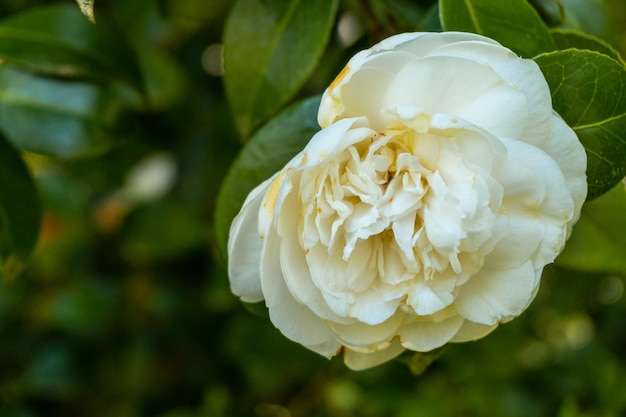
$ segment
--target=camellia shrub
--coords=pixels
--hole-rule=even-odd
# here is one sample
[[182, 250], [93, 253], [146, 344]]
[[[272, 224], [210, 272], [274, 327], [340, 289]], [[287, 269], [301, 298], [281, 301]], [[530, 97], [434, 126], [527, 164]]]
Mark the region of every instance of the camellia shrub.
[[161, 416], [165, 417], [300, 416], [620, 416], [626, 414], [626, 296], [626, 66], [626, 4], [621, 0], [225, 0], [13, 0], [0, 3], [0, 385], [0, 416]]

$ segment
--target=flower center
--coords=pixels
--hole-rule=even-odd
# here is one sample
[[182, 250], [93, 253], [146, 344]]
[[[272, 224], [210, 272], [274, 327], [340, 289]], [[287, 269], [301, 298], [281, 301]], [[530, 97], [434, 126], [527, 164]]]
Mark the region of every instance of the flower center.
[[320, 244], [335, 269], [345, 267], [346, 272], [339, 281], [324, 283], [325, 277], [313, 277], [315, 282], [334, 295], [365, 292], [377, 287], [395, 288], [398, 299], [407, 299], [417, 285], [429, 285], [432, 281], [454, 282], [451, 289], [464, 282], [482, 266], [483, 258], [480, 248], [491, 233], [495, 216], [489, 206], [490, 197], [488, 187], [475, 167], [467, 164], [455, 138], [440, 132], [401, 126], [370, 136], [347, 148], [331, 161], [315, 170], [302, 172], [300, 190], [309, 188], [310, 193], [303, 193], [304, 214], [301, 226], [302, 243], [308, 254], [315, 247], [315, 257], [309, 262], [319, 262]]

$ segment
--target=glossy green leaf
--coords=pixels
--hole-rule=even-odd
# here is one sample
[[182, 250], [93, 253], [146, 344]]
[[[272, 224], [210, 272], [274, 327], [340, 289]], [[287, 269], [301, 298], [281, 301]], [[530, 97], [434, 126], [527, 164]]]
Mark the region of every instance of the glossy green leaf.
[[626, 274], [626, 223], [625, 219], [626, 207], [626, 189], [621, 182], [609, 192], [584, 206], [580, 219], [576, 224], [564, 251], [557, 259], [558, 265], [574, 269], [593, 272], [609, 272]]
[[524, 57], [530, 58], [544, 52], [552, 51], [556, 48], [547, 27], [533, 7], [525, 0], [439, 0], [440, 10], [440, 17], [444, 30], [450, 30], [478, 33], [496, 40]]
[[92, 24], [83, 16], [76, 6], [67, 4], [36, 8], [9, 17], [0, 21], [0, 59], [34, 72], [62, 77], [121, 79], [141, 87], [141, 76], [131, 48], [120, 34], [119, 28], [100, 18], [98, 24]]
[[225, 53], [225, 80], [226, 90], [239, 132], [245, 139], [265, 120], [290, 100], [312, 72], [318, 61], [328, 41], [337, 10], [338, 0], [275, 0], [271, 1], [255, 0], [240, 0], [235, 4], [227, 23], [224, 37]]
[[622, 62], [622, 58], [616, 50], [612, 46], [601, 39], [596, 37], [579, 31], [558, 29], [551, 30], [552, 37], [553, 37], [557, 50], [578, 49], [595, 51], [607, 55], [616, 60]]
[[587, 178], [589, 189], [588, 196], [589, 200], [599, 196], [610, 189], [626, 175], [626, 70], [622, 64], [607, 56], [594, 51], [570, 49], [543, 54], [535, 59], [541, 68], [551, 89], [554, 108], [575, 131], [586, 150], [588, 159]]
[[319, 129], [316, 118], [319, 101], [319, 97], [314, 97], [298, 103], [287, 109], [272, 120], [255, 134], [242, 150], [232, 165], [219, 193], [216, 209], [216, 232], [219, 245], [225, 255], [230, 224], [240, 209], [248, 193], [255, 187], [278, 171], [294, 156], [303, 149], [311, 138]]
[[21, 157], [2, 135], [0, 135], [0, 280], [10, 280], [21, 271], [24, 262], [33, 248], [37, 240], [41, 219], [41, 209], [39, 197], [32, 179]]
[[93, 11], [94, 5], [94, 0], [77, 0], [77, 2], [82, 13], [93, 23], [95, 23], [94, 10]]
[[67, 158], [96, 154], [105, 151], [115, 136], [114, 132], [120, 111], [120, 102], [107, 87], [82, 82], [51, 79], [5, 67], [0, 69], [0, 128], [15, 145], [29, 151]]

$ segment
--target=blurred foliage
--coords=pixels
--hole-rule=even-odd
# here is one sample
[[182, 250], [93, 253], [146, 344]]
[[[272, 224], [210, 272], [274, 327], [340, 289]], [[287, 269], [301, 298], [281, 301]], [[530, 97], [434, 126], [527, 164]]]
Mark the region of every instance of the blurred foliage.
[[[386, 36], [403, 31], [438, 28], [438, 10], [433, 1], [386, 0], [318, 2], [329, 7], [277, 16], [279, 22], [311, 23], [311, 32], [302, 34], [307, 49], [294, 59], [309, 61], [281, 87], [279, 100], [261, 105], [229, 103], [223, 80], [223, 42], [237, 42], [232, 24], [241, 18], [255, 25], [255, 16], [227, 16], [238, 5], [274, 3], [257, 1], [143, 0], [100, 0], [94, 3], [96, 24], [90, 23], [73, 0], [5, 0], [0, 3], [0, 151], [0, 199], [3, 204], [19, 193], [30, 204], [9, 204], [0, 221], [4, 274], [0, 274], [0, 416], [188, 417], [283, 416], [501, 416], [616, 417], [626, 414], [626, 310], [623, 229], [623, 185], [586, 206], [581, 223], [589, 232], [575, 230], [572, 242], [588, 254], [589, 261], [578, 258], [573, 248], [545, 272], [538, 298], [523, 315], [479, 342], [449, 346], [443, 354], [420, 358], [407, 355], [400, 360], [360, 373], [349, 372], [338, 357], [330, 362], [285, 339], [257, 309], [248, 309], [231, 295], [217, 236], [223, 245], [226, 223], [215, 224], [214, 215], [227, 220], [246, 193], [227, 173], [231, 166], [252, 169], [245, 180], [250, 188], [292, 152], [311, 131], [314, 99], [299, 101], [320, 94], [351, 55]], [[607, 13], [598, 0], [530, 1], [549, 26], [582, 30], [615, 46], [623, 57], [626, 50], [626, 2], [606, 0]], [[18, 253], [21, 261], [31, 246], [40, 216], [30, 177], [15, 151], [22, 151], [42, 200], [41, 232], [37, 246], [21, 277], [13, 278], [7, 253]], [[239, 61], [240, 71], [255, 70], [252, 88], [270, 90], [272, 80], [263, 76], [253, 59], [272, 60], [288, 74], [290, 53]], [[290, 42], [295, 34], [277, 31], [270, 21], [266, 26], [272, 42]], [[272, 161], [261, 157], [279, 133], [287, 135]], [[18, 228], [18, 240], [5, 240], [7, 223]], [[234, 184], [216, 204], [223, 180]], [[250, 145], [235, 159], [248, 135]], [[251, 116], [246, 127], [234, 122]], [[326, 38], [308, 37], [324, 31]], [[282, 133], [276, 121], [287, 123]], [[426, 369], [418, 378], [410, 372]], [[603, 247], [608, 235], [614, 244]]]

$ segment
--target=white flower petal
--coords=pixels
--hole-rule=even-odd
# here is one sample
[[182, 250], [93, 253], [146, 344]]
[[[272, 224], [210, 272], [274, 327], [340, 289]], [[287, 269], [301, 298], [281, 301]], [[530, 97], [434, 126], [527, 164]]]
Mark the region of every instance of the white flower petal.
[[419, 320], [407, 325], [403, 326], [400, 333], [402, 346], [408, 349], [416, 351], [424, 352], [432, 350], [442, 346], [448, 342], [458, 331], [464, 321], [463, 317], [456, 315], [440, 321]]
[[228, 271], [232, 292], [246, 302], [257, 302], [263, 300], [263, 295], [261, 287], [259, 268], [263, 241], [258, 232], [258, 223], [259, 209], [265, 193], [271, 184], [271, 179], [257, 186], [248, 196], [241, 210], [231, 225], [228, 246], [229, 257], [228, 262]]
[[573, 130], [556, 114], [553, 115], [553, 134], [551, 139], [544, 149], [557, 163], [563, 174], [569, 191], [574, 202], [574, 212], [578, 214], [572, 219], [568, 225], [568, 235], [571, 230], [572, 224], [578, 219], [581, 207], [585, 200], [587, 195], [587, 183], [585, 174], [587, 165], [587, 159], [585, 151]]
[[551, 98], [549, 89], [537, 64], [532, 60], [520, 59], [511, 51], [496, 44], [490, 44], [483, 41], [476, 41], [472, 40], [445, 44], [430, 53], [434, 55], [447, 55], [460, 56], [487, 64], [491, 68], [508, 83], [518, 88], [526, 96], [528, 112], [526, 120], [522, 121], [519, 114], [515, 114], [513, 118], [515, 123], [503, 124], [494, 124], [499, 118], [491, 113], [483, 110], [477, 111], [474, 117], [468, 119], [498, 136], [514, 139], [521, 139], [536, 146], [545, 146], [550, 137], [549, 133], [551, 128]]
[[[517, 88], [508, 83], [489, 67], [478, 62], [460, 57], [448, 56], [429, 56], [414, 60], [403, 67], [389, 85], [383, 101], [378, 107], [382, 108], [399, 104], [416, 106], [432, 114], [437, 113], [453, 114], [497, 135], [501, 132], [517, 131], [520, 123], [526, 124], [529, 110], [525, 95]], [[352, 104], [346, 100], [346, 106]], [[343, 88], [348, 91], [350, 86]]]
[[361, 322], [355, 322], [350, 324], [344, 325], [337, 323], [328, 323], [342, 344], [356, 351], [367, 352], [372, 350], [372, 346], [375, 348], [380, 345], [388, 345], [392, 338], [398, 334], [398, 330], [403, 320], [405, 315], [401, 313], [397, 313], [385, 321], [380, 324], [372, 325]]
[[511, 270], [493, 270], [483, 269], [469, 280], [460, 290], [453, 304], [460, 315], [469, 320], [480, 324], [493, 325], [503, 320], [519, 315], [527, 304], [533, 293], [535, 285], [535, 273], [531, 260]]
[[364, 353], [355, 351], [348, 348], [344, 348], [344, 362], [351, 370], [362, 370], [379, 365], [392, 359], [399, 355], [405, 350], [396, 339], [387, 348], [369, 353]]
[[298, 236], [292, 232], [297, 229], [299, 219], [297, 214], [299, 210], [297, 194], [293, 193], [285, 198], [281, 209], [282, 215], [276, 219], [276, 230], [280, 240], [280, 266], [285, 282], [292, 296], [301, 304], [306, 306], [322, 319], [345, 323], [355, 321], [335, 314], [328, 306], [319, 290], [314, 284], [310, 274], [306, 259], [306, 253], [298, 241]]
[[288, 338], [312, 349], [317, 346], [323, 346], [325, 350], [321, 354], [327, 355], [329, 351], [336, 351], [340, 347], [339, 343], [333, 344], [334, 337], [331, 331], [321, 318], [313, 313], [308, 307], [296, 301], [286, 285], [280, 263], [280, 244], [279, 239], [273, 226], [269, 231], [261, 256], [261, 284], [272, 323]]
[[463, 342], [474, 341], [481, 338], [485, 336], [494, 330], [498, 326], [497, 324], [489, 325], [475, 323], [471, 321], [465, 320], [457, 332], [454, 336], [450, 341], [453, 342]]
[[456, 279], [452, 278], [447, 280], [442, 277], [437, 277], [437, 279], [426, 282], [418, 282], [413, 286], [410, 294], [408, 295], [407, 302], [419, 316], [426, 316], [439, 312], [448, 306], [454, 301], [454, 297], [452, 293]]
[[504, 270], [516, 267], [529, 261], [538, 249], [544, 238], [546, 230], [546, 224], [536, 217], [534, 213], [530, 212], [514, 211], [516, 212], [508, 212], [507, 215], [499, 218], [499, 235], [502, 235], [496, 246], [485, 258], [485, 267], [495, 270]]
[[328, 127], [321, 130], [314, 135], [302, 152], [301, 152], [287, 164], [286, 169], [291, 168], [301, 170], [305, 170], [325, 162], [332, 158], [349, 146], [361, 141], [365, 138], [376, 135], [376, 132], [368, 127], [368, 120], [364, 117], [356, 117], [341, 120]]

